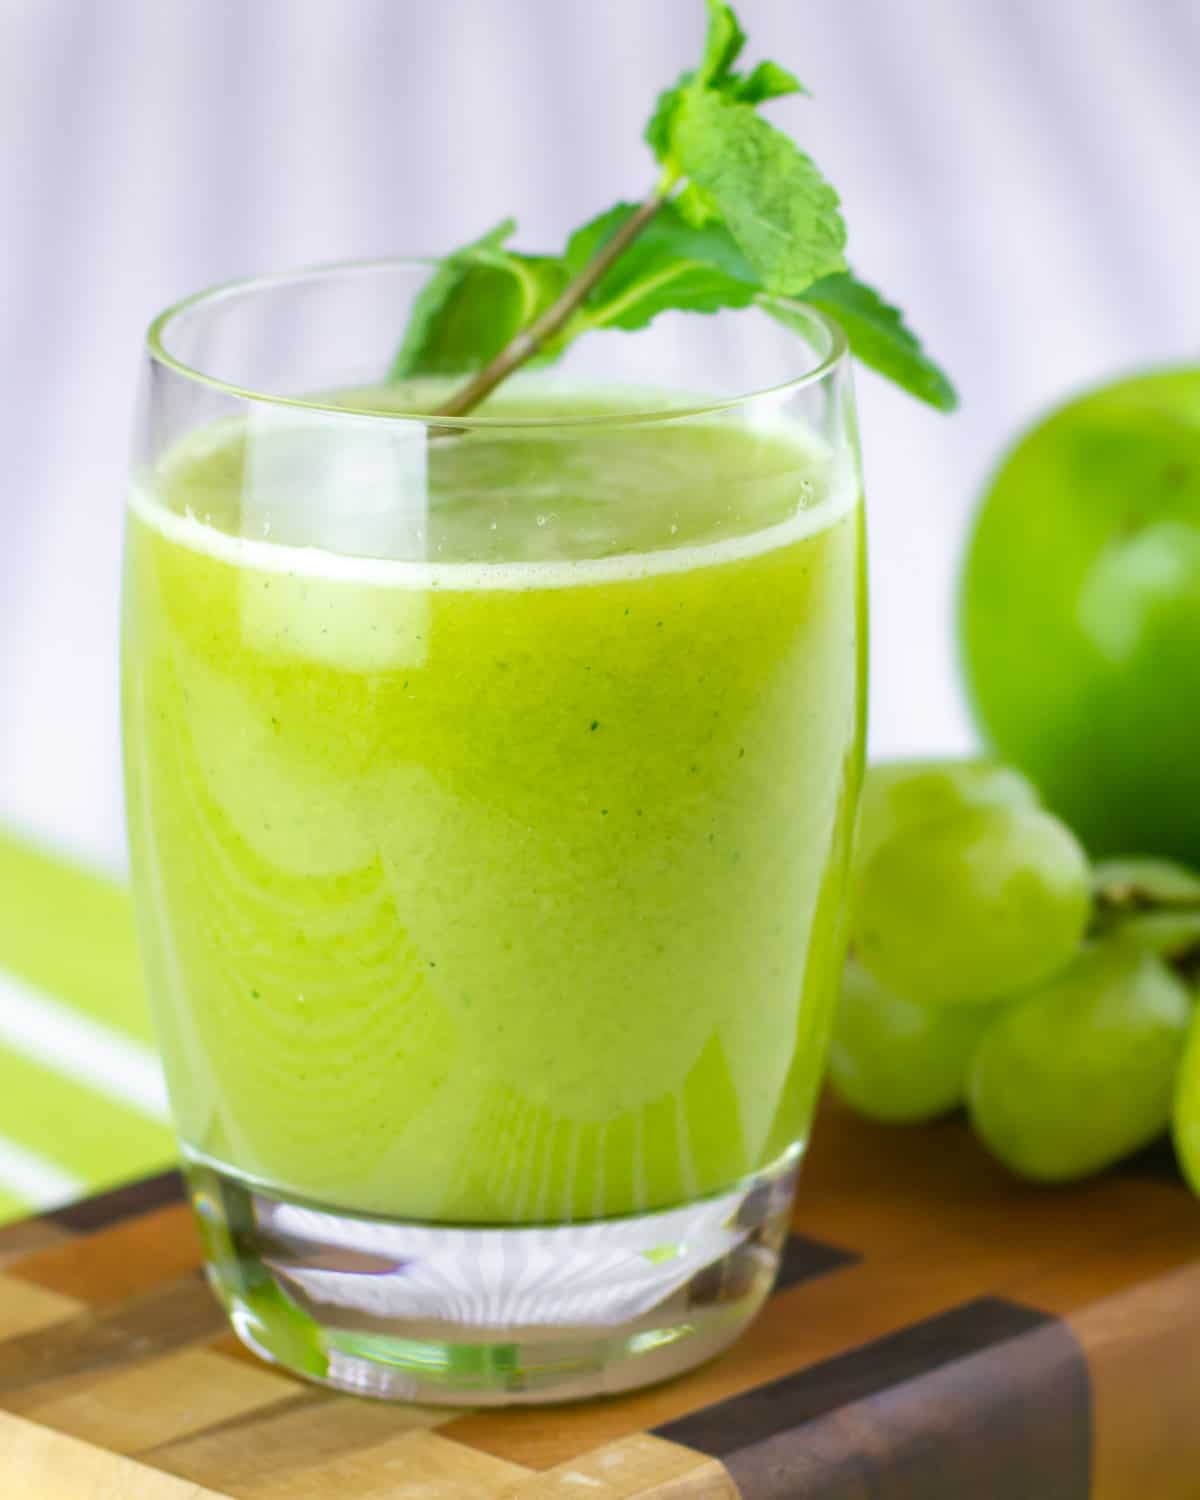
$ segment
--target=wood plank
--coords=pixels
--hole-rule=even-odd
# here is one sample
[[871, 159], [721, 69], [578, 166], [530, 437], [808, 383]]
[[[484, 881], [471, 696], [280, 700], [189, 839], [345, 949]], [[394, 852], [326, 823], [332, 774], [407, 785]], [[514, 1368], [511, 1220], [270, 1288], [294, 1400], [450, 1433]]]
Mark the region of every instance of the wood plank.
[[[208, 1345], [213, 1351], [257, 1369], [264, 1368], [265, 1363], [262, 1357], [246, 1346], [230, 1328], [211, 1341]], [[291, 1376], [298, 1383], [303, 1384], [299, 1376]], [[311, 1385], [304, 1388], [311, 1390]]]
[[1094, 1483], [1092, 1500], [1195, 1500], [1200, 1472], [1200, 1267], [1194, 1264], [1082, 1309], [1068, 1320], [1089, 1360], [1094, 1418]]
[[581, 1493], [593, 1500], [633, 1500], [637, 1497], [652, 1495], [658, 1500], [738, 1500], [738, 1489], [726, 1469], [719, 1462], [678, 1444], [647, 1434], [639, 1434], [604, 1446], [571, 1461], [536, 1475], [516, 1489], [511, 1500], [580, 1500]]
[[[22, 1398], [37, 1385], [113, 1368], [208, 1340], [224, 1326], [224, 1313], [203, 1281], [194, 1275], [111, 1307], [86, 1308], [63, 1321], [0, 1342], [0, 1404]], [[37, 1290], [26, 1285], [24, 1292]]]
[[35, 1333], [76, 1316], [82, 1305], [76, 1300], [8, 1275], [0, 1274], [0, 1341]]
[[292, 1399], [284, 1408], [230, 1423], [199, 1435], [145, 1452], [143, 1460], [169, 1472], [208, 1486], [220, 1492], [237, 1495], [255, 1485], [284, 1480], [410, 1432], [439, 1425], [457, 1414], [453, 1411], [362, 1400], [310, 1388]]
[[49, 1219], [34, 1217], [0, 1226], [0, 1271], [12, 1263], [55, 1245], [60, 1245], [72, 1237], [71, 1233]]
[[1084, 1353], [1064, 1323], [1037, 1310], [986, 1296], [867, 1344], [670, 1423], [658, 1435], [720, 1459], [743, 1493], [770, 1497], [786, 1479], [786, 1493], [801, 1493], [809, 1500], [841, 1500], [865, 1486], [894, 1500], [931, 1500], [935, 1496], [996, 1500], [1051, 1496], [1058, 1500], [1089, 1500], [1091, 1442], [1089, 1383]]
[[431, 1431], [414, 1431], [378, 1445], [313, 1466], [234, 1487], [230, 1492], [240, 1500], [327, 1500], [336, 1496], [352, 1496], [354, 1500], [454, 1500], [490, 1500], [510, 1491], [529, 1475], [529, 1470], [450, 1441]]
[[1098, 1234], [1086, 1255], [1074, 1254], [1052, 1264], [1031, 1277], [998, 1289], [1063, 1317], [1114, 1296], [1135, 1285], [1152, 1282], [1194, 1262], [1200, 1243], [1200, 1210], [1188, 1194], [1175, 1193], [1181, 1202], [1158, 1220], [1144, 1211], [1127, 1223], [1123, 1233]]
[[140, 1216], [121, 1221], [102, 1233], [76, 1236], [21, 1259], [8, 1267], [9, 1273], [90, 1303], [114, 1303], [147, 1291], [160, 1283], [174, 1280], [201, 1266], [203, 1256], [189, 1205], [170, 1204]]
[[61, 1385], [37, 1387], [30, 1401], [20, 1407], [23, 1415], [46, 1426], [122, 1454], [135, 1455], [295, 1399], [297, 1383], [260, 1365], [254, 1369], [204, 1349], [190, 1349], [98, 1375], [93, 1372]]
[[214, 1500], [212, 1492], [9, 1414], [0, 1412], [0, 1472], [3, 1476], [3, 1500]]
[[1097, 1241], [1136, 1233], [1148, 1217], [1161, 1221], [1164, 1214], [1184, 1223], [1195, 1209], [1189, 1194], [1152, 1180], [1112, 1174], [1050, 1189], [1017, 1180], [985, 1153], [962, 1120], [950, 1119], [923, 1126], [901, 1127], [877, 1125], [830, 1107], [819, 1119], [810, 1156], [801, 1173], [793, 1223], [798, 1231], [863, 1251], [872, 1259], [919, 1252], [932, 1239], [950, 1235], [960, 1254], [988, 1253], [997, 1240], [1011, 1244], [1018, 1274], [1058, 1261], [1086, 1261]]

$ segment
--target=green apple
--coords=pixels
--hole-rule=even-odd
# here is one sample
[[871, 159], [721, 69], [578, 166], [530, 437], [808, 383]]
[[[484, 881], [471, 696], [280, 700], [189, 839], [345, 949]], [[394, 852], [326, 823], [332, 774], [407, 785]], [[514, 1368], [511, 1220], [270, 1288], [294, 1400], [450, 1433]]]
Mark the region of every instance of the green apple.
[[1048, 805], [1076, 830], [1093, 853], [1156, 852], [1200, 865], [1200, 369], [1146, 373], [1090, 393], [1057, 410], [1018, 441], [990, 482], [970, 538], [961, 590], [961, 636], [968, 689], [979, 726], [998, 757], [1027, 773]]

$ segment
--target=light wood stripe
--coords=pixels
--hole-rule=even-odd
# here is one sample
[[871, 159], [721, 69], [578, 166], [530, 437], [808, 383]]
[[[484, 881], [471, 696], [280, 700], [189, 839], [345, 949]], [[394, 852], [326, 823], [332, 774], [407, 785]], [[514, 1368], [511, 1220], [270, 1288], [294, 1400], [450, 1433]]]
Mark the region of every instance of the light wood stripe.
[[212, 1492], [0, 1411], [0, 1463], [4, 1500], [213, 1500]]
[[224, 1314], [206, 1285], [194, 1275], [118, 1305], [98, 1309], [86, 1308], [63, 1321], [0, 1341], [0, 1403], [29, 1400], [37, 1387], [114, 1368], [209, 1340], [224, 1324]]
[[234, 1423], [144, 1453], [143, 1460], [176, 1475], [240, 1497], [254, 1485], [281, 1482], [395, 1439], [399, 1435], [438, 1425], [455, 1416], [454, 1411], [396, 1405], [314, 1392], [298, 1399], [279, 1414], [267, 1413], [255, 1419]]
[[82, 1304], [76, 1300], [7, 1275], [0, 1275], [0, 1341], [15, 1338], [34, 1333], [70, 1319], [80, 1311]]
[[135, 1455], [240, 1417], [246, 1417], [296, 1396], [298, 1383], [261, 1366], [255, 1369], [202, 1349], [194, 1349], [144, 1362], [127, 1369], [76, 1378], [67, 1388], [53, 1387], [22, 1407], [22, 1414], [44, 1425], [126, 1455]]
[[517, 1487], [530, 1471], [453, 1442], [429, 1430], [406, 1433], [386, 1443], [309, 1468], [238, 1487], [239, 1500], [326, 1500], [338, 1496], [353, 1496], [355, 1500], [490, 1500]]
[[604, 1500], [629, 1500], [651, 1494], [658, 1500], [737, 1500], [737, 1487], [720, 1463], [683, 1446], [643, 1433], [613, 1443], [535, 1476], [516, 1490], [512, 1500]]

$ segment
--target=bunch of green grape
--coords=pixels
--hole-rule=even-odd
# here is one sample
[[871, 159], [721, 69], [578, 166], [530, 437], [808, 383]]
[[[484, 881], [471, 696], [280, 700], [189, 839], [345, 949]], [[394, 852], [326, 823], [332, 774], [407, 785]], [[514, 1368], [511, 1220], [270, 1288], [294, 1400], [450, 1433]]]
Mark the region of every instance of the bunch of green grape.
[[1193, 998], [1200, 973], [1200, 875], [1164, 861], [1132, 858], [1092, 865], [1071, 830], [1041, 807], [1032, 785], [1016, 771], [988, 761], [886, 762], [867, 771], [850, 886], [850, 948], [830, 1056], [831, 1085], [850, 1107], [873, 1119], [905, 1124], [930, 1119], [965, 1105], [977, 1136], [1000, 1161], [1022, 1176], [1045, 1182], [1071, 1180], [1095, 1172], [1150, 1143], [1174, 1122], [1177, 1151], [1193, 1186], [1200, 1192], [1200, 1025], [1192, 1027]]

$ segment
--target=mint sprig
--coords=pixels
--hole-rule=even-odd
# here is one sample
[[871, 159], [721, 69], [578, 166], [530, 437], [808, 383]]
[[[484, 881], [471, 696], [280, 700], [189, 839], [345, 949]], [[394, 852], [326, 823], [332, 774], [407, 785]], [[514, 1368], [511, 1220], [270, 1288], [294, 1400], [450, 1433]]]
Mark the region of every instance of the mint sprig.
[[442, 260], [415, 301], [404, 337], [388, 375], [393, 381], [416, 375], [457, 374], [477, 363], [485, 363], [500, 353], [516, 334], [555, 300], [571, 277], [567, 267], [559, 257], [524, 255], [502, 248], [517, 226], [510, 218], [475, 241]]
[[[645, 327], [659, 312], [683, 309], [705, 313], [750, 304], [758, 293], [755, 273], [728, 232], [719, 223], [697, 227], [685, 219], [674, 201], [667, 201], [597, 283], [579, 308], [578, 321], [570, 327], [575, 336], [589, 329], [614, 327], [630, 331]], [[636, 211], [636, 205], [621, 203], [574, 233], [568, 243], [564, 258], [572, 275], [582, 271], [597, 252]]]
[[757, 303], [784, 325], [807, 331], [788, 299], [808, 302], [838, 320], [856, 356], [911, 393], [943, 411], [957, 404], [953, 388], [892, 305], [850, 272], [845, 259], [846, 231], [835, 191], [811, 159], [756, 111], [767, 100], [806, 91], [792, 72], [768, 60], [745, 73], [734, 70], [747, 38], [726, 0], [707, 0], [708, 28], [701, 62], [660, 95], [644, 135], [661, 168], [657, 187], [639, 204], [620, 203], [573, 232], [561, 255], [528, 255], [506, 248], [515, 227], [509, 220], [440, 261], [415, 303], [390, 378], [476, 372], [440, 411], [447, 416], [466, 414], [523, 363], [555, 358], [577, 337], [596, 328], [639, 329], [663, 311], [711, 312]]

